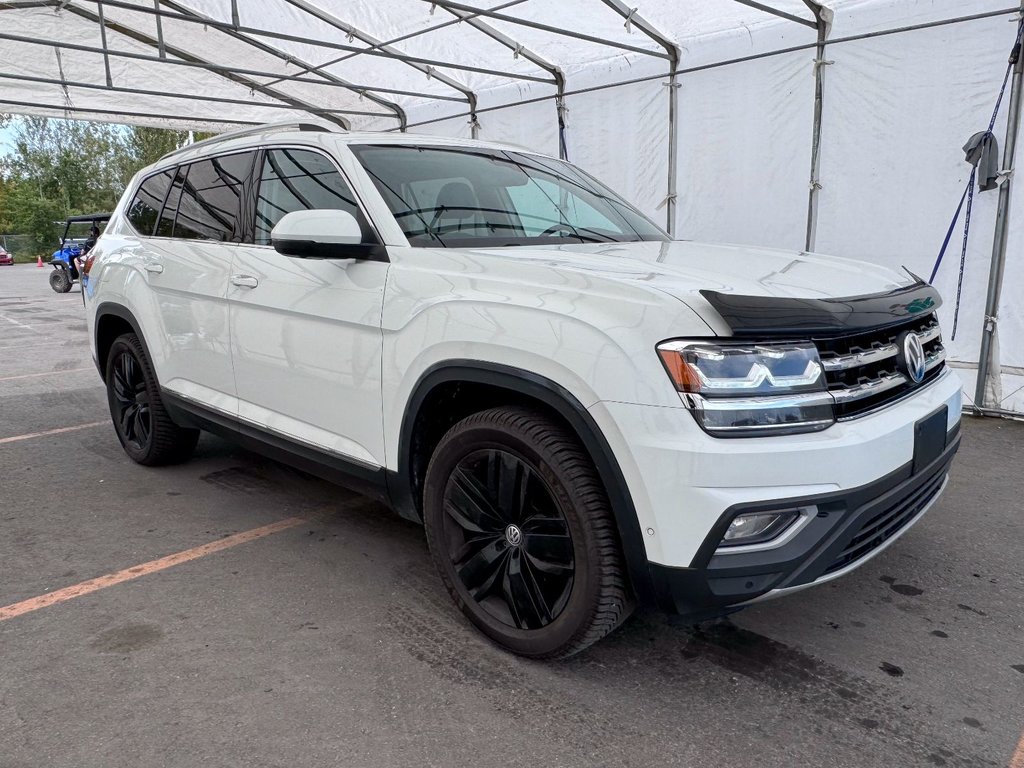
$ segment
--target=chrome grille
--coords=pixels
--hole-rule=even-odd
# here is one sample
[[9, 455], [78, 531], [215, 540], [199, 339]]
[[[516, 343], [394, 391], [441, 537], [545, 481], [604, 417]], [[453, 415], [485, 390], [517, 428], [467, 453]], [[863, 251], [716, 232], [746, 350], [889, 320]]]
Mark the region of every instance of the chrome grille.
[[[897, 325], [848, 336], [815, 340], [825, 373], [829, 392], [835, 401], [835, 414], [839, 419], [857, 416], [893, 401], [934, 379], [943, 368], [946, 354], [937, 320], [933, 313]], [[906, 330], [917, 333], [926, 354], [926, 372], [923, 381], [916, 384], [900, 371], [898, 365], [899, 352], [897, 340]]]

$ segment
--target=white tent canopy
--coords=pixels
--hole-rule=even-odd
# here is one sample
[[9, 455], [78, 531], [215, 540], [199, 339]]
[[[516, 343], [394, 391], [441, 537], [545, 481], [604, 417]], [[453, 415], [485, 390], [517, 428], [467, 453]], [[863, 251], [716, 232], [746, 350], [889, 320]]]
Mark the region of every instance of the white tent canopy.
[[[970, 172], [960, 149], [967, 137], [986, 128], [1018, 29], [1014, 0], [490, 0], [165, 0], [0, 0], [0, 111], [217, 131], [241, 125], [297, 119], [356, 129], [399, 130], [509, 141], [570, 158], [620, 191], [680, 237], [762, 244], [866, 259], [928, 275]], [[988, 356], [986, 408], [1024, 414], [1024, 309], [1009, 300], [1024, 280], [1024, 201], [1006, 190], [976, 194], [963, 278], [957, 338], [948, 345], [969, 394], [975, 393], [979, 360]], [[960, 227], [935, 282], [947, 300], [941, 315], [948, 336], [960, 274]], [[1002, 305], [987, 300], [992, 252], [1007, 252]], [[1003, 194], [1008, 247], [993, 249], [999, 194]], [[1005, 98], [994, 131], [1003, 149], [1007, 118], [1020, 104]]]

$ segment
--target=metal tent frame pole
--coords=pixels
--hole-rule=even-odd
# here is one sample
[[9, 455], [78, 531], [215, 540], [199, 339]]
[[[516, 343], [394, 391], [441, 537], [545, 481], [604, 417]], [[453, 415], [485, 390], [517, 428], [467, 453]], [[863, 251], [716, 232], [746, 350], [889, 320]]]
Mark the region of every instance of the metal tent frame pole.
[[[1022, 92], [1024, 85], [1024, 57], [1019, 43], [1011, 54], [1017, 58], [1014, 64], [1006, 129], [1005, 145], [1001, 170], [1007, 175], [999, 189], [994, 237], [986, 300], [974, 402], [980, 408], [986, 408], [985, 397], [992, 359], [993, 345], [997, 332], [998, 314], [1006, 261], [1009, 230], [1009, 208], [1014, 169], [1016, 145], [1021, 116]], [[1001, 403], [992, 403], [991, 407], [998, 409]], [[1024, 2], [1021, 2], [1021, 13], [1024, 14]]]
[[803, 0], [815, 16], [817, 31], [817, 41], [815, 47], [814, 76], [815, 82], [809, 188], [804, 249], [809, 252], [815, 250], [818, 213], [819, 193], [821, 188], [820, 173], [821, 139], [822, 135], [824, 86], [823, 81], [823, 68], [830, 63], [825, 58], [827, 41], [833, 15], [831, 10], [812, 0]]
[[627, 30], [633, 25], [665, 49], [669, 60], [669, 80], [666, 84], [669, 90], [668, 101], [668, 158], [666, 203], [666, 229], [670, 235], [675, 235], [678, 174], [678, 93], [681, 87], [677, 80], [681, 53], [680, 47], [637, 13], [635, 8], [630, 8], [621, 0], [601, 0], [624, 19]]

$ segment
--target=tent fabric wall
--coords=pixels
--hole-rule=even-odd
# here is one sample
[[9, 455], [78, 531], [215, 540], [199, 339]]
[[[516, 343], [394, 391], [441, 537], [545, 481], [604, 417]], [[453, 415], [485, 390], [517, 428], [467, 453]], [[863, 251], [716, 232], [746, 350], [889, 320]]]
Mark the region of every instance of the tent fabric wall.
[[682, 75], [679, 145], [680, 170], [677, 236], [681, 238], [751, 244], [800, 250], [804, 246], [808, 202], [814, 91], [814, 50], [804, 50]]
[[[987, 126], [1000, 86], [1016, 30], [1002, 16], [830, 45], [827, 49], [826, 100], [822, 132], [821, 184], [816, 251], [872, 261], [897, 269], [904, 267], [928, 277], [970, 172], [961, 148], [969, 136]], [[962, 223], [956, 228], [935, 282], [945, 301], [940, 316], [951, 361], [977, 366], [998, 192], [975, 193], [956, 339], [951, 339], [962, 237]], [[1005, 99], [995, 132], [1002, 147], [1007, 107]], [[1004, 338], [1024, 339], [1024, 325], [1010, 331], [1004, 326]], [[968, 402], [974, 389], [966, 389]]]
[[642, 211], [660, 224], [665, 224], [664, 202], [667, 191], [668, 103], [665, 78], [599, 91], [589, 92], [567, 97], [567, 142], [569, 159], [627, 198]]
[[[205, 129], [279, 120], [329, 121], [356, 129], [400, 130], [465, 138], [475, 135], [470, 112], [477, 108], [476, 135], [558, 155], [557, 84], [565, 89], [568, 158], [624, 194], [659, 223], [665, 224], [670, 151], [668, 76], [678, 53], [676, 236], [800, 249], [807, 230], [818, 25], [806, 0], [645, 0], [637, 9], [620, 0], [528, 1], [505, 5], [496, 14], [478, 0], [269, 0], [108, 0], [104, 2], [107, 57], [103, 55], [96, 0], [0, 1], [0, 111]], [[821, 74], [824, 90], [815, 250], [928, 273], [970, 170], [960, 149], [970, 134], [985, 129], [1014, 35], [1016, 15], [1007, 0], [823, 0], [828, 42]], [[952, 363], [973, 395], [991, 252], [997, 192], [976, 195], [957, 337], [949, 342]], [[1013, 300], [1024, 276], [1024, 190], [1011, 195], [1009, 254], [999, 315], [1000, 407], [1024, 415], [1024, 310]], [[955, 234], [936, 282], [946, 301], [940, 314], [949, 339], [959, 260], [959, 232]], [[995, 131], [1002, 149], [1007, 103]]]

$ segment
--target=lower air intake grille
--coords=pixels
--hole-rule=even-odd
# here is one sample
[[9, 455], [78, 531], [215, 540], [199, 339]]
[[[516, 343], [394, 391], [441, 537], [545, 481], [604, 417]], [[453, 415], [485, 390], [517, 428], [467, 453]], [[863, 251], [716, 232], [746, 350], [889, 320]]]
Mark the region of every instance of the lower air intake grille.
[[879, 512], [865, 522], [837, 557], [826, 569], [824, 574], [835, 572], [861, 559], [895, 535], [922, 511], [940, 490], [946, 477], [946, 471], [941, 471], [917, 488], [912, 493]]

